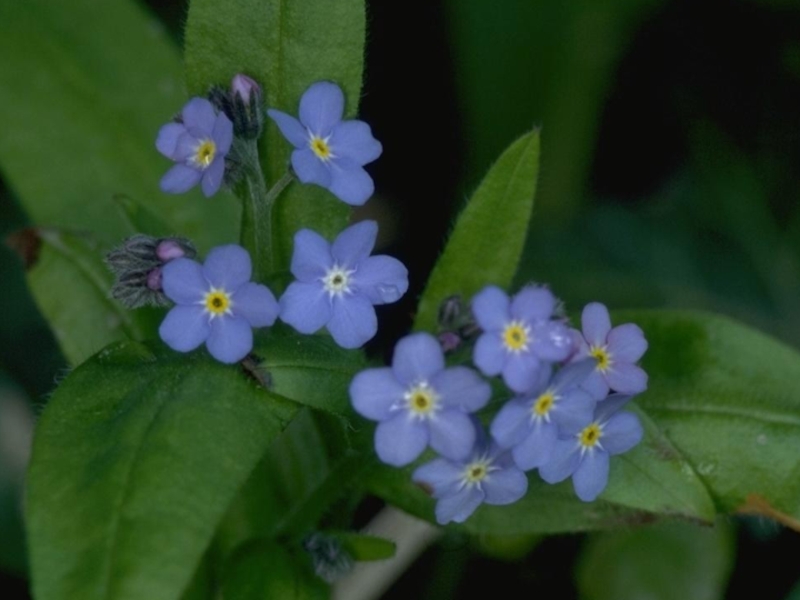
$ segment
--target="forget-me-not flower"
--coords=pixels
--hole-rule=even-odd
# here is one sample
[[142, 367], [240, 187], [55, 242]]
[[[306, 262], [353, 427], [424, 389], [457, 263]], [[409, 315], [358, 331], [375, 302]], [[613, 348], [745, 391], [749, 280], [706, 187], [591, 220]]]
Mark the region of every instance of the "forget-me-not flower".
[[476, 430], [469, 414], [485, 406], [491, 395], [491, 388], [474, 370], [460, 366], [446, 368], [442, 349], [436, 338], [426, 333], [416, 333], [401, 339], [395, 348], [391, 367], [368, 369], [357, 374], [350, 385], [350, 396], [355, 410], [364, 417], [379, 422], [375, 434], [375, 447], [377, 455], [383, 462], [395, 466], [403, 466], [415, 460], [429, 444], [440, 455], [456, 460], [467, 459], [476, 440]]
[[573, 361], [581, 360], [587, 357], [593, 357], [596, 361], [596, 368], [586, 379], [581, 386], [600, 401], [608, 395], [609, 390], [630, 395], [641, 393], [647, 388], [648, 378], [646, 372], [635, 364], [643, 355], [649, 346], [640, 327], [632, 323], [620, 325], [612, 329], [610, 317], [607, 308], [602, 304], [595, 302], [587, 305], [582, 312], [582, 331], [571, 330], [576, 349]]
[[272, 109], [266, 112], [277, 125], [284, 136], [295, 148], [291, 156], [292, 167], [302, 183], [312, 183], [326, 188], [343, 201], [351, 205], [363, 205], [374, 192], [374, 183], [362, 166], [377, 159], [382, 151], [382, 146], [372, 135], [369, 124], [358, 120], [342, 120], [344, 105], [344, 95], [339, 85], [325, 81], [312, 84], [300, 99], [299, 120], [281, 111]]
[[233, 138], [233, 124], [224, 113], [216, 111], [210, 101], [197, 97], [191, 99], [183, 108], [179, 121], [166, 124], [159, 131], [156, 142], [157, 149], [164, 155], [177, 163], [165, 174], [160, 183], [161, 190], [168, 193], [184, 193], [199, 183], [205, 196], [210, 197], [218, 191], [223, 181], [225, 166], [225, 157], [230, 149]]
[[539, 467], [548, 462], [560, 431], [581, 429], [591, 423], [597, 401], [587, 392], [580, 387], [580, 383], [587, 377], [594, 367], [593, 361], [585, 360], [563, 367], [550, 381], [545, 380], [524, 395], [513, 399], [506, 403], [491, 422], [490, 433], [500, 447], [510, 448], [516, 465], [524, 471]]
[[311, 334], [325, 326], [339, 346], [346, 348], [360, 347], [377, 333], [377, 318], [373, 306], [396, 302], [408, 289], [408, 272], [404, 265], [395, 258], [383, 255], [370, 256], [377, 236], [377, 222], [367, 220], [348, 227], [331, 244], [314, 231], [303, 229], [295, 235], [291, 271], [298, 280], [290, 284], [280, 300], [280, 318], [302, 333]]
[[415, 470], [412, 476], [413, 481], [427, 489], [437, 501], [435, 512], [437, 522], [443, 525], [452, 522], [462, 523], [483, 503], [495, 505], [506, 505], [517, 501], [525, 495], [528, 485], [527, 477], [514, 463], [509, 453], [503, 451], [494, 444], [489, 445], [480, 439], [467, 459], [461, 460], [454, 460], [439, 458], [422, 465]]
[[555, 443], [549, 461], [538, 469], [543, 481], [553, 484], [564, 480], [571, 476], [576, 495], [585, 502], [593, 501], [606, 487], [608, 480], [610, 456], [626, 452], [638, 444], [643, 437], [643, 429], [640, 421], [634, 413], [619, 409], [630, 400], [630, 396], [613, 395], [598, 403], [591, 423], [581, 428], [576, 423], [564, 429], [563, 436]]
[[252, 270], [250, 257], [245, 249], [237, 245], [224, 245], [211, 250], [203, 265], [186, 258], [175, 258], [162, 267], [162, 284], [164, 293], [177, 305], [170, 310], [160, 327], [159, 334], [163, 341], [173, 349], [182, 352], [192, 351], [205, 342], [208, 350], [215, 359], [225, 363], [233, 363], [242, 359], [251, 351], [253, 344], [252, 328], [273, 325], [280, 309], [274, 295], [266, 286], [250, 282]]
[[510, 299], [506, 293], [496, 286], [487, 286], [472, 299], [472, 310], [477, 322], [484, 332], [476, 342], [473, 358], [476, 365], [485, 374], [491, 376], [501, 374], [505, 383], [515, 392], [524, 393], [534, 386], [540, 376], [539, 371], [543, 364], [561, 361], [568, 357], [574, 347], [569, 331], [562, 321], [552, 318], [556, 307], [556, 299], [546, 287], [527, 286]]

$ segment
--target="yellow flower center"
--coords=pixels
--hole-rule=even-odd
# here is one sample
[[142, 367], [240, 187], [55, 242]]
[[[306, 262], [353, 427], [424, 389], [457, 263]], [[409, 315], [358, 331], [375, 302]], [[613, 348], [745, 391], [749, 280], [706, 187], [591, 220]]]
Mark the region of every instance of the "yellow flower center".
[[514, 353], [518, 353], [527, 349], [529, 341], [530, 328], [526, 326], [523, 322], [517, 321], [511, 321], [505, 328], [503, 332], [503, 341], [507, 350]]
[[404, 396], [409, 410], [411, 414], [420, 417], [425, 417], [429, 416], [437, 409], [438, 397], [435, 391], [428, 383], [423, 381], [407, 390]]
[[608, 370], [612, 363], [611, 355], [609, 353], [606, 346], [592, 346], [589, 351], [590, 355], [597, 360], [597, 364], [596, 369], [603, 373]]
[[216, 151], [216, 145], [214, 141], [210, 139], [204, 139], [198, 146], [195, 151], [194, 160], [195, 164], [204, 169], [210, 166], [215, 157]]
[[547, 416], [552, 407], [555, 402], [556, 398], [552, 390], [548, 390], [539, 396], [533, 404], [532, 409], [534, 415], [541, 417]]
[[583, 429], [579, 435], [580, 444], [585, 448], [592, 448], [597, 444], [602, 436], [602, 431], [598, 423], [594, 422]]
[[328, 137], [324, 139], [317, 136], [313, 136], [308, 144], [317, 157], [323, 161], [327, 161], [332, 155], [331, 149], [327, 141]]
[[232, 301], [228, 293], [221, 289], [214, 289], [212, 288], [206, 295], [204, 299], [205, 310], [210, 313], [212, 317], [221, 315], [230, 312], [230, 308]]

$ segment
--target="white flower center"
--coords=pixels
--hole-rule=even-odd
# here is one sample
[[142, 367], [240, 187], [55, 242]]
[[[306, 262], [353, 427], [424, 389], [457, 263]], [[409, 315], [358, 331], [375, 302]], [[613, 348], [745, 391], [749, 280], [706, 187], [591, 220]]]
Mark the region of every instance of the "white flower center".
[[325, 275], [322, 279], [324, 289], [327, 291], [330, 297], [339, 296], [350, 292], [351, 275], [354, 273], [354, 270], [347, 270], [335, 264]]
[[480, 490], [483, 481], [489, 477], [490, 473], [500, 469], [493, 465], [493, 460], [486, 455], [484, 455], [474, 459], [465, 465], [462, 471], [460, 484], [460, 488], [477, 486]]
[[439, 401], [440, 397], [436, 391], [427, 381], [423, 380], [408, 388], [404, 394], [405, 406], [412, 417], [423, 420], [432, 418], [441, 407]]

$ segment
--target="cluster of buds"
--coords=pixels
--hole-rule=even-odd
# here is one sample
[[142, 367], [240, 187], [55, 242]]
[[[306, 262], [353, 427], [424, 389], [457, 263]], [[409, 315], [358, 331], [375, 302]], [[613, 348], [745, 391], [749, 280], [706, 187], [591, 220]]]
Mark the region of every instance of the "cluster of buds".
[[470, 309], [463, 301], [458, 294], [445, 299], [439, 307], [438, 320], [438, 339], [445, 353], [450, 353], [461, 347], [465, 343], [472, 342], [480, 332]]
[[111, 290], [111, 296], [128, 308], [137, 308], [148, 305], [155, 306], [165, 306], [171, 303], [162, 290], [161, 280], [163, 267], [167, 262], [180, 257], [193, 258], [196, 254], [196, 250], [190, 241], [180, 237], [158, 238], [142, 234], [137, 234], [125, 240], [121, 245], [107, 254], [105, 261], [115, 276], [115, 282]]
[[212, 87], [208, 96], [209, 101], [220, 111], [224, 113], [232, 122], [235, 137], [247, 139], [258, 139], [263, 131], [264, 115], [263, 96], [260, 86], [251, 78], [243, 74], [238, 74], [233, 77], [229, 90], [219, 86]]

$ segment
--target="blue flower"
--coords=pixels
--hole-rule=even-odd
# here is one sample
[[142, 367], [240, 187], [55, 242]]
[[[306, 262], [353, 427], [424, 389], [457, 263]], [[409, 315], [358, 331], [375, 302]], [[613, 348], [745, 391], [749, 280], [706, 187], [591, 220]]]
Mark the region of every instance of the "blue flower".
[[633, 395], [646, 391], [648, 378], [646, 372], [635, 364], [647, 350], [648, 344], [641, 329], [633, 323], [625, 324], [612, 328], [608, 309], [602, 304], [594, 302], [587, 305], [582, 312], [582, 323], [583, 333], [576, 330], [571, 330], [575, 342], [576, 352], [572, 360], [576, 361], [591, 357], [596, 360], [596, 369], [585, 381], [582, 386], [597, 399], [601, 400], [607, 396], [610, 390], [625, 394]]
[[485, 406], [491, 395], [490, 386], [474, 371], [466, 367], [445, 368], [443, 352], [436, 338], [426, 333], [416, 333], [401, 339], [396, 345], [391, 367], [368, 369], [357, 374], [350, 385], [350, 395], [355, 410], [364, 417], [379, 422], [375, 434], [375, 449], [381, 461], [394, 466], [403, 466], [415, 460], [429, 444], [439, 454], [456, 460], [463, 459], [470, 454], [476, 439], [476, 431], [469, 414]]
[[500, 447], [510, 448], [516, 465], [524, 471], [542, 466], [548, 462], [561, 430], [579, 430], [591, 423], [597, 401], [579, 386], [594, 368], [594, 361], [585, 360], [561, 369], [550, 381], [546, 379], [523, 396], [510, 400], [497, 414], [491, 424], [490, 430], [493, 437]]
[[291, 283], [280, 300], [280, 318], [302, 333], [311, 334], [326, 326], [338, 345], [345, 348], [358, 348], [377, 333], [377, 318], [373, 306], [396, 302], [408, 289], [408, 272], [404, 265], [396, 259], [385, 255], [370, 256], [377, 236], [377, 223], [373, 221], [362, 221], [343, 230], [332, 244], [313, 231], [304, 228], [295, 235], [291, 271], [298, 281]]
[[252, 328], [272, 325], [277, 317], [279, 309], [276, 299], [267, 287], [251, 282], [251, 260], [246, 250], [238, 245], [227, 245], [215, 248], [209, 253], [203, 266], [188, 258], [177, 258], [167, 263], [162, 270], [162, 282], [164, 293], [177, 305], [168, 313], [158, 330], [162, 340], [173, 349], [182, 352], [192, 351], [204, 342], [212, 356], [221, 362], [232, 363], [239, 361], [251, 351], [253, 344]]
[[292, 167], [302, 183], [312, 183], [326, 188], [343, 201], [351, 205], [363, 205], [374, 192], [374, 183], [362, 166], [379, 158], [383, 147], [372, 135], [369, 125], [359, 120], [342, 121], [344, 105], [344, 96], [340, 86], [330, 82], [317, 82], [310, 86], [300, 99], [299, 120], [283, 112], [271, 109], [266, 112], [277, 125], [286, 139], [296, 148], [291, 155]]
[[233, 124], [223, 112], [217, 113], [213, 106], [208, 100], [201, 98], [193, 98], [183, 107], [179, 122], [168, 123], [160, 129], [156, 142], [157, 150], [177, 163], [165, 174], [160, 183], [161, 190], [168, 193], [184, 193], [200, 182], [205, 197], [210, 197], [218, 191], [222, 183], [225, 169], [225, 157], [230, 149], [233, 138]]
[[527, 477], [513, 462], [509, 453], [503, 451], [495, 445], [488, 446], [478, 441], [467, 459], [461, 460], [436, 459], [417, 468], [412, 475], [413, 481], [427, 489], [437, 501], [435, 512], [437, 522], [443, 525], [452, 522], [462, 523], [483, 503], [494, 505], [506, 505], [517, 501], [525, 495], [528, 485]]
[[571, 476], [576, 495], [585, 502], [593, 501], [606, 488], [609, 471], [609, 457], [626, 452], [638, 444], [643, 437], [643, 428], [637, 416], [631, 412], [618, 410], [630, 400], [631, 396], [613, 395], [598, 403], [591, 424], [581, 427], [576, 423], [564, 429], [563, 435], [554, 445], [549, 461], [538, 469], [543, 480], [551, 484], [560, 482]]
[[543, 364], [561, 361], [568, 357], [573, 347], [568, 329], [562, 322], [551, 318], [556, 307], [556, 299], [549, 290], [543, 287], [527, 286], [511, 299], [497, 286], [487, 286], [472, 299], [472, 310], [477, 322], [484, 332], [477, 340], [473, 357], [476, 366], [485, 374], [491, 376], [501, 374], [505, 383], [515, 392], [524, 393], [536, 384]]

